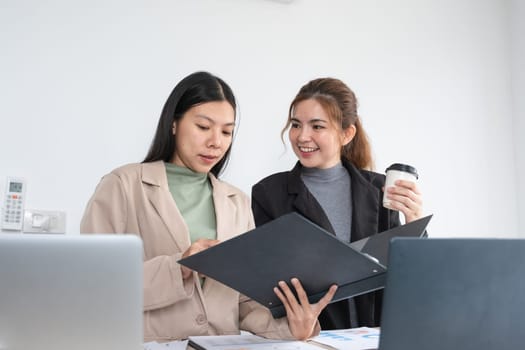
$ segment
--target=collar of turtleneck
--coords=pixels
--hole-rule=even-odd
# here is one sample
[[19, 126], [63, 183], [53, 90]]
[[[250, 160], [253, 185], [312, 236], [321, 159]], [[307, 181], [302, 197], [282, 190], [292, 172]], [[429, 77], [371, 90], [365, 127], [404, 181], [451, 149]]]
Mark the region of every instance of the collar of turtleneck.
[[322, 182], [322, 183], [335, 181], [343, 176], [347, 176], [348, 175], [347, 171], [344, 167], [340, 161], [334, 167], [322, 169], [318, 168], [312, 168], [302, 167], [301, 172], [302, 177], [314, 182]]
[[171, 182], [172, 179], [177, 185], [189, 185], [202, 186], [207, 183], [208, 175], [205, 173], [201, 173], [195, 172], [189, 168], [173, 164], [174, 163], [165, 163], [168, 178]]

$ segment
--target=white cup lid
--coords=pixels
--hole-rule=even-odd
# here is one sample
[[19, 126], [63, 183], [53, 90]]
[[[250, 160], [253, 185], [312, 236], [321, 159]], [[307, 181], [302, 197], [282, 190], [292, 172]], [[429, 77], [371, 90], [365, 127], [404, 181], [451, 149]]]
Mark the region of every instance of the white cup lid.
[[398, 163], [394, 163], [387, 168], [385, 172], [387, 172], [390, 170], [394, 170], [401, 171], [413, 174], [416, 178], [417, 179], [418, 179], [418, 175], [417, 170], [413, 167], [409, 165]]

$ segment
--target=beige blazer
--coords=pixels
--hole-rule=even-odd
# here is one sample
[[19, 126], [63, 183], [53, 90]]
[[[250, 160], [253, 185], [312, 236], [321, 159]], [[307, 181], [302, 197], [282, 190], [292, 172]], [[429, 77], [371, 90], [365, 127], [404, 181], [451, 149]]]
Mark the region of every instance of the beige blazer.
[[[120, 233], [135, 234], [142, 238], [144, 247], [144, 341], [167, 341], [186, 338], [190, 335], [206, 335], [239, 334], [240, 328], [270, 338], [292, 338], [286, 318], [273, 319], [268, 309], [210, 278], [206, 279], [202, 288], [196, 273], [183, 282], [180, 266], [177, 262], [190, 244], [189, 230], [169, 190], [164, 162], [159, 162], [131, 164], [116, 169], [102, 178], [87, 206], [79, 228], [82, 233]], [[213, 198], [216, 214], [218, 240], [225, 240], [252, 229], [254, 224], [249, 198], [238, 189], [209, 175], [213, 189]]]

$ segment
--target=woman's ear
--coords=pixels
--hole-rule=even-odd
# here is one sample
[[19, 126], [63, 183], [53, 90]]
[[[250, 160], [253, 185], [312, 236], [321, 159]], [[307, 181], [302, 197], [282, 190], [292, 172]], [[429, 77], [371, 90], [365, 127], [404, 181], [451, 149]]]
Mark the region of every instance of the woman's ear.
[[172, 125], [172, 135], [175, 135], [176, 133], [176, 121], [174, 121]]
[[356, 129], [355, 125], [350, 125], [349, 127], [343, 130], [342, 141], [342, 145], [345, 146], [352, 141], [356, 134]]

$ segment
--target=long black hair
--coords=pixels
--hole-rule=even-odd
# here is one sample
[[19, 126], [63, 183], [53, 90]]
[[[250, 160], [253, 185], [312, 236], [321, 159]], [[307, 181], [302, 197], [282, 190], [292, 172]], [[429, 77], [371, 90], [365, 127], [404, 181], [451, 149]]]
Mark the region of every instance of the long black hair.
[[[207, 72], [201, 71], [190, 74], [179, 82], [172, 91], [164, 105], [158, 124], [155, 135], [147, 155], [143, 162], [151, 162], [161, 160], [168, 162], [171, 160], [175, 151], [175, 139], [172, 133], [173, 122], [181, 119], [186, 111], [195, 106], [206, 102], [227, 101], [236, 113], [236, 101], [232, 90], [223, 80]], [[228, 162], [230, 156], [231, 144], [224, 156], [211, 170], [212, 174], [218, 177]]]

